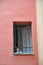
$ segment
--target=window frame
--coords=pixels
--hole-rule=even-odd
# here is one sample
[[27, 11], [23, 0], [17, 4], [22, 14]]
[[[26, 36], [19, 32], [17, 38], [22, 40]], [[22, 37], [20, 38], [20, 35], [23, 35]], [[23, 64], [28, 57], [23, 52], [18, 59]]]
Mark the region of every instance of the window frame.
[[[31, 24], [31, 30], [32, 32], [32, 22], [30, 21], [17, 21], [13, 22], [13, 27], [14, 25], [15, 24]], [[14, 51], [14, 38], [13, 41], [13, 54], [16, 55], [33, 55], [34, 54], [33, 51], [33, 42], [32, 45], [32, 53], [26, 54], [15, 54]], [[14, 32], [13, 31], [13, 33], [14, 33]], [[31, 34], [32, 34], [33, 33], [31, 33]]]

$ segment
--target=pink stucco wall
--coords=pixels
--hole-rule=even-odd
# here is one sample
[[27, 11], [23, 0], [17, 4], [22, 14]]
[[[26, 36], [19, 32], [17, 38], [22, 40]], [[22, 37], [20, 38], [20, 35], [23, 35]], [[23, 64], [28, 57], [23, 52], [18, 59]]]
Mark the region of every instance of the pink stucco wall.
[[[0, 65], [38, 65], [38, 55], [37, 44], [37, 40], [36, 27], [36, 1], [34, 0], [0, 0]], [[23, 21], [21, 22], [26, 21], [31, 21], [32, 23], [32, 35], [33, 49], [33, 53], [35, 54], [29, 55], [28, 55], [24, 56], [26, 55], [22, 56], [23, 55], [19, 56], [20, 55], [17, 56], [13, 55], [13, 21], [20, 21], [18, 22]]]

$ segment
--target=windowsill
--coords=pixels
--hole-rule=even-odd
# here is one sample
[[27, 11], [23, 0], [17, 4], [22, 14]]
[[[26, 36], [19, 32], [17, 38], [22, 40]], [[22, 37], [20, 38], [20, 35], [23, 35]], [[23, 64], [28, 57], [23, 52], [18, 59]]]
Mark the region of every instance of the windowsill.
[[33, 53], [20, 53], [16, 54], [18, 53], [13, 53], [13, 55], [18, 56], [33, 56], [35, 54]]

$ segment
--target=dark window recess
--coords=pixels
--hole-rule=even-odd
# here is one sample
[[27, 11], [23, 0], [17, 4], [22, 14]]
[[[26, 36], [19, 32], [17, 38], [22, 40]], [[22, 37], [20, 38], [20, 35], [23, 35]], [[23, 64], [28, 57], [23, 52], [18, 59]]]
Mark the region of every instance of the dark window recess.
[[32, 52], [32, 33], [31, 35], [32, 31], [31, 28], [31, 24], [13, 24], [13, 33], [14, 45], [14, 49], [13, 49], [15, 54], [31, 54]]

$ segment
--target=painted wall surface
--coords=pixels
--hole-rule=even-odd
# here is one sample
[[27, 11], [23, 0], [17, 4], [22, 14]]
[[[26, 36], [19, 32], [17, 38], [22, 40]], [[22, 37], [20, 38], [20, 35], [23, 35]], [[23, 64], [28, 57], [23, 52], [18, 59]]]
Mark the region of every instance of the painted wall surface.
[[36, 0], [36, 4], [37, 14], [37, 36], [38, 44], [38, 48], [39, 60], [39, 65], [43, 65], [43, 0]]
[[[38, 55], [37, 42], [37, 34], [36, 31], [37, 33], [36, 28], [36, 1], [34, 0], [0, 0], [0, 65], [38, 65]], [[20, 55], [22, 56], [17, 56], [13, 55], [13, 21], [20, 21], [18, 22], [23, 21], [21, 22], [26, 21], [32, 21], [32, 37], [33, 47], [33, 51], [34, 51], [32, 55], [25, 55], [27, 56], [23, 55], [25, 56]]]

